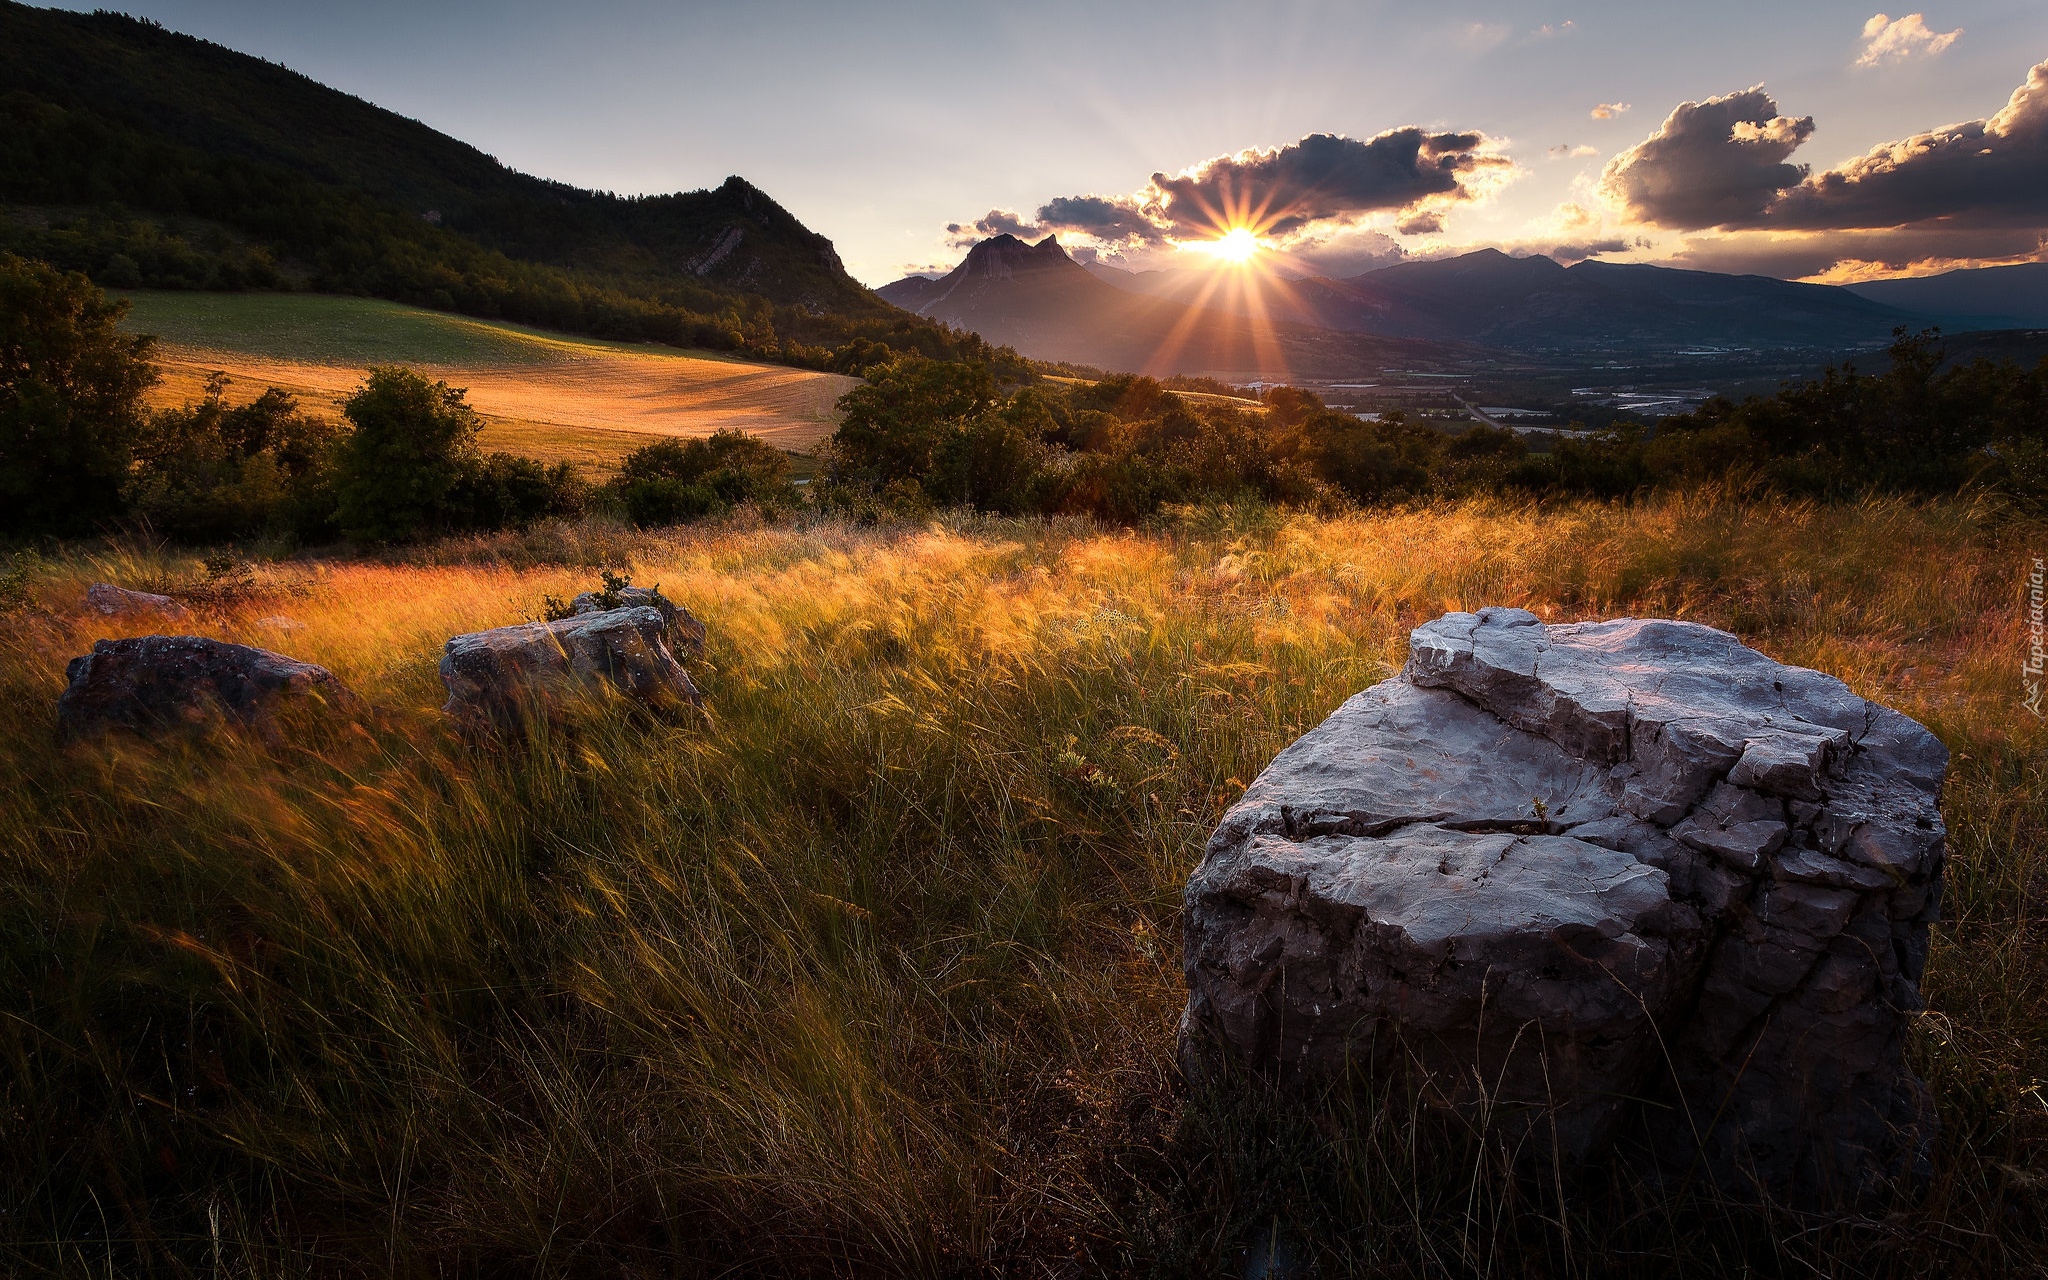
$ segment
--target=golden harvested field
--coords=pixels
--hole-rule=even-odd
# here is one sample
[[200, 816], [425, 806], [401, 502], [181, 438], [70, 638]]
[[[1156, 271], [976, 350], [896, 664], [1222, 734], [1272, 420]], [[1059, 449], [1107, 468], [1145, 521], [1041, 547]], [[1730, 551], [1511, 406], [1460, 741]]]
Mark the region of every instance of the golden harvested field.
[[467, 390], [469, 402], [486, 418], [483, 446], [578, 463], [601, 475], [652, 436], [704, 436], [725, 428], [747, 431], [794, 453], [811, 450], [835, 429], [835, 404], [855, 379], [655, 346], [604, 342], [451, 315], [376, 300], [309, 295], [139, 292], [127, 295], [132, 305], [127, 327], [160, 336], [163, 379], [152, 395], [158, 405], [182, 404], [199, 396], [209, 373], [225, 371], [246, 391], [272, 384], [296, 393], [307, 410], [328, 415], [373, 364], [403, 364]]

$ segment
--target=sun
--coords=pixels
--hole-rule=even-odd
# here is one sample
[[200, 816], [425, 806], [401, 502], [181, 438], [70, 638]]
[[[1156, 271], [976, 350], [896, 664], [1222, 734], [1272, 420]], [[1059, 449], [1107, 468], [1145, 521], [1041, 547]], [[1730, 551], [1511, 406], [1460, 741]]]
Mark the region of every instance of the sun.
[[1261, 248], [1255, 233], [1247, 227], [1235, 227], [1209, 244], [1210, 251], [1223, 261], [1235, 265], [1247, 263]]

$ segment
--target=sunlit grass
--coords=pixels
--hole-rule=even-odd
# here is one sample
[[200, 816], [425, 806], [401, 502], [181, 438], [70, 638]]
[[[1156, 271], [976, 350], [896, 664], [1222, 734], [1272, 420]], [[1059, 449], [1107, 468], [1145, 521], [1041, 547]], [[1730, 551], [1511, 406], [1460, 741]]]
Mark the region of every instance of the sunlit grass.
[[[0, 620], [0, 992], [1, 1235], [17, 1268], [232, 1273], [1059, 1274], [1235, 1272], [1254, 1236], [1283, 1232], [1335, 1274], [1778, 1271], [1956, 1273], [2032, 1265], [2043, 1236], [2048, 1047], [2038, 916], [2048, 877], [2048, 735], [2018, 703], [2022, 558], [2042, 532], [1967, 503], [1762, 506], [1705, 494], [1627, 506], [1468, 505], [1332, 519], [1211, 511], [1131, 534], [1077, 523], [955, 520], [915, 529], [745, 524], [644, 535], [592, 523], [436, 546], [391, 563], [291, 561], [260, 565], [256, 590], [195, 627], [326, 664], [380, 709], [366, 724], [275, 753], [233, 743], [52, 749], [63, 661], [111, 630], [76, 607], [88, 582], [163, 583], [198, 573], [197, 562], [135, 547], [80, 548], [47, 561], [32, 584], [39, 611]], [[1170, 1060], [1180, 1002], [1178, 896], [1216, 817], [1279, 747], [1404, 660], [1407, 629], [1446, 608], [1520, 604], [1557, 621], [1635, 612], [1725, 625], [1777, 658], [1825, 669], [1931, 724], [1955, 749], [1949, 910], [1926, 981], [1934, 1011], [1918, 1047], [1948, 1117], [1944, 1166], [1926, 1205], [1818, 1231], [1709, 1215], [1630, 1188], [1545, 1201], [1395, 1106], [1333, 1130], [1323, 1112], [1274, 1099], [1182, 1098]], [[541, 598], [589, 587], [600, 565], [625, 565], [708, 621], [703, 722], [666, 723], [598, 702], [520, 744], [467, 746], [441, 722], [435, 663], [447, 635], [538, 615]]]

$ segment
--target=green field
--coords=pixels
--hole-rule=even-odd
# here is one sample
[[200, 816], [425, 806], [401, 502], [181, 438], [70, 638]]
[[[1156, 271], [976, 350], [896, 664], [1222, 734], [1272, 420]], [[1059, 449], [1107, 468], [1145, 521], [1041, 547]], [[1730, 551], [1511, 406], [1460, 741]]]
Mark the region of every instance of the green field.
[[[260, 292], [132, 291], [117, 294], [131, 302], [127, 328], [156, 335], [174, 347], [249, 354], [284, 360], [353, 365], [406, 364], [515, 366], [556, 364], [601, 353], [683, 356], [677, 349], [649, 344], [611, 343], [445, 313], [377, 299], [313, 294]], [[692, 350], [687, 358], [737, 363], [712, 353]]]
[[809, 452], [836, 427], [836, 400], [855, 383], [851, 378], [654, 345], [604, 342], [363, 298], [307, 294], [136, 291], [121, 295], [131, 304], [127, 328], [159, 336], [157, 406], [183, 404], [200, 396], [212, 372], [228, 373], [236, 400], [273, 385], [292, 391], [312, 413], [331, 414], [372, 365], [404, 365], [468, 390], [469, 402], [485, 417], [484, 445], [552, 461], [572, 461], [599, 475], [652, 436], [703, 436], [725, 427], [757, 435], [793, 453]]

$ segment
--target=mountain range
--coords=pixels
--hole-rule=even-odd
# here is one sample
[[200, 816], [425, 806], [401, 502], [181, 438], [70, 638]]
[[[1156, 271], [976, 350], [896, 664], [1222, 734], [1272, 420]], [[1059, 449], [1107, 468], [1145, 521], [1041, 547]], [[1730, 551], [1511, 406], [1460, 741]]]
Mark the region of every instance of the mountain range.
[[1283, 277], [1245, 269], [1128, 272], [1102, 263], [1077, 263], [1051, 236], [1032, 246], [1005, 234], [976, 244], [956, 269], [942, 278], [908, 277], [878, 291], [891, 302], [1038, 357], [1125, 367], [1133, 357], [1162, 373], [1243, 366], [1202, 360], [1213, 352], [1196, 335], [1225, 334], [1239, 347], [1258, 348], [1262, 330], [1273, 335], [1267, 346], [1341, 348], [1361, 336], [1394, 343], [1460, 343], [1538, 359], [1697, 351], [1846, 350], [1883, 345], [1896, 327], [1970, 329], [2048, 323], [2048, 266], [1993, 268], [1851, 288], [1594, 260], [1564, 266], [1545, 256], [1515, 257], [1490, 248], [1448, 258], [1407, 262], [1344, 279]]
[[977, 243], [954, 271], [937, 280], [914, 276], [880, 288], [880, 296], [907, 310], [980, 335], [986, 340], [1041, 359], [1162, 375], [1185, 372], [1216, 372], [1244, 378], [1316, 375], [1338, 376], [1383, 363], [1426, 364], [1473, 352], [1459, 341], [1340, 331], [1293, 317], [1271, 318], [1106, 284], [1070, 257], [1052, 236], [1033, 245], [1005, 233]]

